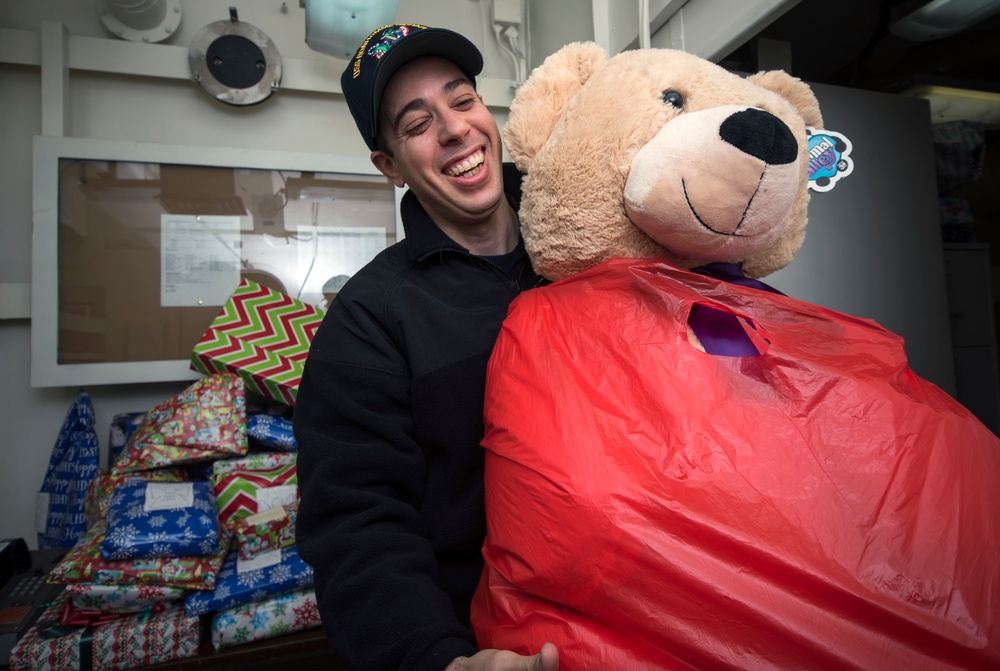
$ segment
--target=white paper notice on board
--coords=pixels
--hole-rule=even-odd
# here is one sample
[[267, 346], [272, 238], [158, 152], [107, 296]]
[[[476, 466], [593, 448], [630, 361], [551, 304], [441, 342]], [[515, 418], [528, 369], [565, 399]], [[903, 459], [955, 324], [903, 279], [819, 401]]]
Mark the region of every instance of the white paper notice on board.
[[223, 306], [239, 284], [241, 260], [240, 216], [161, 214], [161, 307]]
[[302, 285], [302, 294], [311, 294], [322, 295], [325, 283], [337, 277], [349, 278], [386, 247], [386, 229], [379, 227], [336, 227], [299, 225], [296, 230], [299, 239], [298, 254], [298, 267], [308, 269], [308, 273]]

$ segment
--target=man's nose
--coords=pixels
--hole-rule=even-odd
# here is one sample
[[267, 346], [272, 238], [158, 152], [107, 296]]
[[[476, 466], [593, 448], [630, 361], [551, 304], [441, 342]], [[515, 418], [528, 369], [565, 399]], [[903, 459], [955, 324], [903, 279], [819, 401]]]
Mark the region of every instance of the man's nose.
[[460, 112], [449, 109], [440, 116], [440, 139], [442, 143], [447, 143], [462, 139], [468, 134], [470, 127], [468, 120], [465, 115]]

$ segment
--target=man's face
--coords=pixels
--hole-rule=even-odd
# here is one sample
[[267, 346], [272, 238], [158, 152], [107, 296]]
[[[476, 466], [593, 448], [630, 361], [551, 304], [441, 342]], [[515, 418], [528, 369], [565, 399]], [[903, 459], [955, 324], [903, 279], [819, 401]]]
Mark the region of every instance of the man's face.
[[379, 119], [379, 129], [393, 155], [377, 151], [372, 154], [373, 163], [397, 186], [408, 185], [436, 223], [444, 227], [460, 227], [487, 221], [504, 201], [502, 185], [501, 144], [497, 125], [471, 83], [458, 67], [446, 59], [424, 56], [409, 63], [396, 72], [384, 90]]

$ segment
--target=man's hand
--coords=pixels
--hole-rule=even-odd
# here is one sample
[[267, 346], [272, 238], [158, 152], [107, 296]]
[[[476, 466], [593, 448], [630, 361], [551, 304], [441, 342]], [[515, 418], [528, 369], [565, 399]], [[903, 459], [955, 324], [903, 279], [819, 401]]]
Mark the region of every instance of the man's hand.
[[538, 654], [530, 656], [522, 656], [510, 651], [490, 649], [480, 651], [471, 657], [458, 657], [447, 666], [445, 671], [558, 671], [558, 651], [555, 645], [551, 643], [545, 643]]

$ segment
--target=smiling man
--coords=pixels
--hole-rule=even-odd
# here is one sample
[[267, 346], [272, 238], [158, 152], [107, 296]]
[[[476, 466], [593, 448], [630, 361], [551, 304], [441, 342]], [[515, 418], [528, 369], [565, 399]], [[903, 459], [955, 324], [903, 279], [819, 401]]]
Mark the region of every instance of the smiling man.
[[400, 204], [405, 238], [378, 255], [340, 289], [311, 345], [294, 412], [301, 500], [297, 534], [300, 555], [314, 567], [317, 597], [327, 637], [348, 668], [556, 669], [559, 657], [552, 645], [530, 658], [495, 650], [478, 651], [468, 623], [470, 602], [483, 568], [481, 549], [486, 532], [483, 498], [483, 402], [486, 365], [510, 302], [520, 291], [540, 284], [523, 248], [516, 213], [520, 198], [520, 174], [503, 163], [499, 130], [474, 85], [482, 66], [482, 55], [468, 39], [451, 31], [410, 24], [381, 27], [363, 42], [341, 77], [342, 90], [375, 166], [398, 187], [409, 187]]

